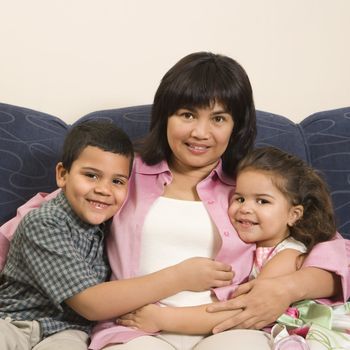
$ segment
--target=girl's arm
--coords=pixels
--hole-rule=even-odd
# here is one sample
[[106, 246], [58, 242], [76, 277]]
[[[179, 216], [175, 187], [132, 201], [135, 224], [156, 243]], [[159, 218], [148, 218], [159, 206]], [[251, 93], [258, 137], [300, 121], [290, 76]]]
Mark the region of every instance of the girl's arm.
[[198, 291], [207, 290], [214, 286], [225, 286], [230, 284], [233, 277], [233, 273], [229, 265], [206, 258], [192, 258], [186, 260], [181, 263], [148, 275], [140, 277], [128, 279], [105, 282], [88, 288], [65, 301], [72, 309], [82, 316], [89, 320], [103, 320], [117, 317], [148, 304], [152, 303], [184, 290]]
[[155, 333], [161, 331], [165, 331], [175, 333], [194, 335], [203, 335], [210, 334], [215, 325], [235, 315], [241, 311], [239, 310], [224, 311], [215, 313], [208, 313], [206, 309], [208, 305], [203, 305], [192, 307], [162, 307], [154, 304], [150, 304], [137, 310], [132, 313], [126, 314], [116, 321], [120, 325], [131, 327], [135, 327], [146, 332]]

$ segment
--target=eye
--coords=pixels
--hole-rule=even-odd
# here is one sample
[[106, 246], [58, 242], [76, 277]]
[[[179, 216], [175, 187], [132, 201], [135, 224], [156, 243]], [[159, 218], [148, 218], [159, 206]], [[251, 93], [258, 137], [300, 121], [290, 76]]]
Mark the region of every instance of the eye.
[[235, 201], [241, 204], [242, 203], [244, 203], [245, 199], [243, 197], [239, 196], [238, 196], [234, 198]]
[[180, 115], [184, 117], [184, 118], [189, 120], [194, 118], [194, 117], [193, 113], [189, 112], [184, 112]]
[[226, 121], [226, 117], [222, 116], [214, 116], [213, 119], [214, 122], [217, 123], [224, 123], [222, 122]]
[[271, 203], [267, 200], [262, 198], [258, 199], [257, 198], [257, 203], [262, 205], [265, 204]]
[[91, 179], [98, 179], [98, 175], [94, 173], [90, 172], [88, 172], [83, 175]]
[[112, 180], [112, 183], [115, 185], [121, 186], [125, 185], [127, 181], [124, 179], [118, 178], [116, 178]]

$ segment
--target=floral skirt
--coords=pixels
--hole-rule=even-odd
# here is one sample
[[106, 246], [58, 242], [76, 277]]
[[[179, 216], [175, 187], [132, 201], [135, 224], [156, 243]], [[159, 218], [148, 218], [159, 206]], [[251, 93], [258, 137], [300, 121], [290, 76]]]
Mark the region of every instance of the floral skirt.
[[279, 317], [276, 325], [271, 329], [272, 341], [275, 346], [284, 339], [284, 342], [288, 341], [288, 337], [295, 339], [295, 335], [306, 339], [308, 343], [317, 343], [322, 345], [325, 350], [344, 349], [350, 350], [350, 303], [334, 306], [323, 305], [311, 300], [306, 300], [294, 304], [288, 309], [286, 313]]

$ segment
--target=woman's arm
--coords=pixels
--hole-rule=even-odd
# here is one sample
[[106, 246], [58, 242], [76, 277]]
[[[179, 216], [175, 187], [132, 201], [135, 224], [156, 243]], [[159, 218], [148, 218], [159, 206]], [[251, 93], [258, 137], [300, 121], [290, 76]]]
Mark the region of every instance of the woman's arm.
[[[243, 307], [245, 309], [236, 316], [223, 322], [212, 331], [217, 332], [232, 328], [244, 328], [259, 329], [273, 322], [294, 302], [306, 299], [332, 298], [333, 301], [344, 302], [349, 298], [350, 288], [350, 243], [337, 234], [336, 238], [330, 241], [320, 243], [314, 247], [305, 260], [301, 269], [288, 275], [274, 278], [259, 278], [240, 286], [232, 296], [234, 298], [224, 302], [215, 303], [207, 308], [208, 312], [213, 312], [238, 309]], [[331, 303], [331, 300], [321, 300], [325, 302]]]
[[294, 302], [305, 299], [314, 299], [322, 297], [328, 297], [338, 294], [340, 287], [340, 279], [334, 274], [324, 270], [312, 267], [307, 267], [287, 275], [273, 278], [258, 278], [240, 286], [230, 300], [213, 304], [207, 308], [207, 312], [214, 312], [241, 309], [243, 308], [243, 311], [219, 324], [213, 329], [213, 333], [217, 333], [232, 328], [260, 329], [272, 323]]

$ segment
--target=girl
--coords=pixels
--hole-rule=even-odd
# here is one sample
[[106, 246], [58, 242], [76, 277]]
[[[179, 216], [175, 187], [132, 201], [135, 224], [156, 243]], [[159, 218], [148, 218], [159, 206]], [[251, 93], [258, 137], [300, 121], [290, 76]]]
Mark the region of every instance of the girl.
[[[335, 235], [336, 224], [330, 195], [326, 183], [317, 172], [300, 159], [276, 148], [266, 147], [254, 151], [239, 163], [238, 167], [237, 186], [229, 210], [229, 215], [232, 223], [242, 240], [248, 243], [256, 243], [256, 249], [250, 278], [271, 278], [299, 270], [306, 256], [316, 244], [333, 239]], [[304, 301], [295, 305], [277, 320], [278, 325], [271, 330], [274, 337], [283, 348], [292, 343], [298, 338], [288, 338], [287, 328], [290, 333], [307, 335], [307, 338], [321, 344], [339, 348], [340, 344], [350, 347], [350, 336], [339, 331], [348, 331], [350, 327], [349, 303], [333, 309], [311, 301]], [[324, 328], [325, 324], [329, 326]]]

